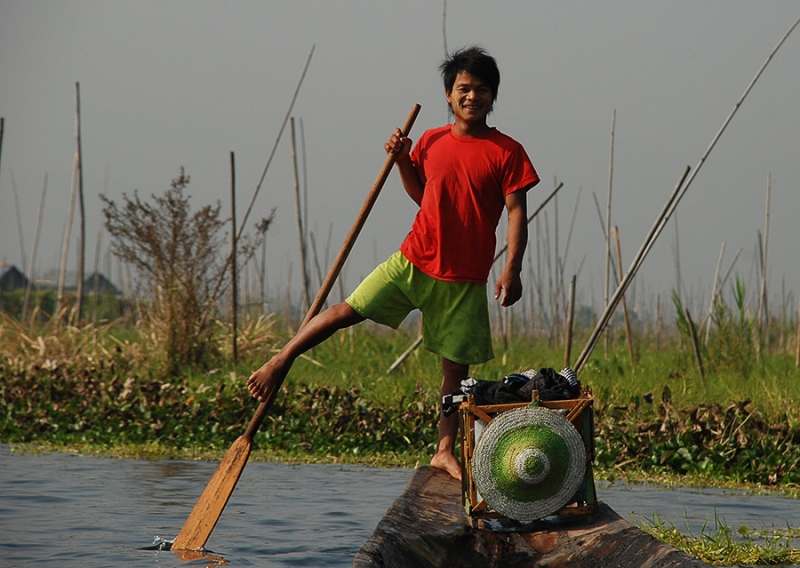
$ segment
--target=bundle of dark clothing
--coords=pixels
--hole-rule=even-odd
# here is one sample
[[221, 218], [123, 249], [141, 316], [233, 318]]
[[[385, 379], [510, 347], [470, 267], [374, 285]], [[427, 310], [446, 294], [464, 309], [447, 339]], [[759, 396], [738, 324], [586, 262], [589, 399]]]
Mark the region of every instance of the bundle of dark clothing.
[[449, 395], [444, 396], [442, 400], [442, 408], [444, 416], [448, 416], [456, 411], [459, 405], [467, 400], [469, 395], [473, 396], [476, 405], [502, 404], [525, 402], [531, 402], [532, 391], [538, 391], [539, 400], [564, 400], [578, 398], [580, 394], [580, 384], [574, 371], [567, 367], [558, 374], [553, 368], [544, 368], [538, 371], [533, 369], [516, 374], [508, 375], [501, 381], [479, 380], [471, 377], [464, 380], [458, 390]]

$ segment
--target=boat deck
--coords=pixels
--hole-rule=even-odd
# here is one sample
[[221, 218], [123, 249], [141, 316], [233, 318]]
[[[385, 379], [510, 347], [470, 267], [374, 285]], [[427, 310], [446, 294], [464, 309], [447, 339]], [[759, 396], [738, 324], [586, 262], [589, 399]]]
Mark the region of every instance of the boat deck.
[[441, 470], [424, 465], [416, 470], [402, 495], [395, 500], [369, 539], [355, 556], [354, 568], [397, 568], [482, 567], [529, 568], [541, 566], [579, 568], [700, 568], [710, 566], [654, 538], [623, 519], [601, 500], [598, 512], [589, 519], [580, 517], [560, 518], [529, 523], [506, 523], [512, 526], [500, 526], [500, 522], [488, 529], [485, 522], [475, 523], [466, 513], [462, 504], [461, 484]]

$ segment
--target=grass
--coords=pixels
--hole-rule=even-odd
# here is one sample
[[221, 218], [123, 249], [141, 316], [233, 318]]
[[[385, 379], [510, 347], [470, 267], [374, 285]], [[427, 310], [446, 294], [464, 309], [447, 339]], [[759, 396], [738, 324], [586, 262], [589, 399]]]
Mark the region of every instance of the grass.
[[800, 549], [792, 547], [792, 539], [800, 538], [800, 529], [788, 527], [784, 529], [764, 529], [754, 530], [742, 525], [735, 531], [719, 519], [715, 517], [715, 526], [711, 530], [704, 526], [700, 535], [692, 535], [690, 530], [680, 531], [674, 525], [655, 518], [639, 524], [642, 529], [660, 540], [685, 552], [691, 556], [713, 566], [750, 566], [800, 564]]
[[[0, 316], [0, 443], [11, 444], [15, 451], [63, 450], [142, 459], [220, 459], [245, 428], [257, 406], [244, 388], [246, 378], [292, 335], [293, 329], [274, 316], [246, 321], [239, 333], [239, 364], [230, 361], [230, 335], [226, 326], [219, 322], [216, 349], [220, 356], [177, 376], [165, 375], [159, 360], [153, 358], [153, 336], [115, 322], [77, 327], [52, 324], [32, 330], [7, 316]], [[709, 356], [705, 379], [700, 378], [691, 350], [677, 337], [657, 348], [643, 337], [638, 340], [636, 364], [632, 364], [619, 337], [606, 357], [599, 348], [580, 372], [580, 381], [593, 389], [595, 400], [595, 476], [669, 485], [743, 488], [756, 493], [777, 493], [796, 498], [800, 490], [800, 427], [795, 409], [800, 398], [800, 373], [789, 355], [775, 351], [737, 368], [732, 357]], [[387, 467], [410, 467], [428, 463], [436, 437], [441, 369], [438, 358], [420, 347], [388, 376], [386, 370], [417, 336], [414, 332], [395, 332], [367, 323], [336, 335], [297, 361], [256, 437], [252, 459], [312, 463], [353, 463]], [[692, 537], [656, 520], [645, 528], [657, 537], [713, 565], [713, 551], [723, 564], [798, 562], [790, 541], [798, 536], [795, 528], [778, 531], [732, 530], [718, 524], [713, 531]], [[532, 368], [563, 367], [563, 346], [551, 344], [546, 337], [529, 338], [518, 334], [505, 345], [496, 344], [497, 359], [470, 369], [475, 378], [497, 380], [508, 374]]]

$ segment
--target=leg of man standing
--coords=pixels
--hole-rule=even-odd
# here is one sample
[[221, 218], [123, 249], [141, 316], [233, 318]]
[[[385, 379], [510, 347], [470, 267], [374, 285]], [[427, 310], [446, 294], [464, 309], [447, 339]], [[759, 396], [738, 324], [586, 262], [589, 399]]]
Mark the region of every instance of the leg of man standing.
[[[461, 466], [454, 453], [458, 433], [459, 419], [458, 414], [454, 413], [447, 417], [441, 414], [438, 428], [439, 432], [436, 451], [431, 461], [431, 466], [447, 471], [451, 476], [459, 480], [461, 479]], [[443, 376], [440, 395], [444, 396], [453, 393], [468, 376], [469, 365], [457, 363], [442, 357], [442, 364]]]

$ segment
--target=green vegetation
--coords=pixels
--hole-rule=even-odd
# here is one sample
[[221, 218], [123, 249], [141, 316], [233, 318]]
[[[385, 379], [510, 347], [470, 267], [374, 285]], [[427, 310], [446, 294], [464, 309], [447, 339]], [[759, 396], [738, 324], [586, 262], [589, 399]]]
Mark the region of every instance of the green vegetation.
[[[248, 321], [239, 332], [240, 365], [232, 367], [229, 328], [216, 321], [213, 357], [182, 375], [165, 376], [155, 336], [143, 329], [93, 323], [80, 328], [54, 324], [33, 331], [5, 315], [0, 321], [0, 442], [82, 448], [86, 450], [147, 456], [219, 457], [244, 429], [256, 407], [243, 385], [248, 375], [292, 334], [286, 324], [272, 316]], [[794, 491], [800, 484], [800, 429], [795, 409], [800, 395], [800, 372], [784, 353], [762, 357], [749, 374], [709, 370], [704, 381], [698, 378], [691, 353], [676, 341], [670, 348], [641, 350], [636, 366], [630, 364], [621, 345], [606, 358], [597, 353], [581, 371], [580, 381], [592, 387], [595, 396], [596, 466], [600, 475], [635, 479], [645, 471], [651, 476], [687, 476], [707, 484], [738, 483]], [[425, 461], [431, 453], [438, 411], [440, 368], [436, 357], [419, 348], [391, 375], [384, 371], [413, 340], [411, 335], [384, 331], [370, 323], [340, 333], [297, 362], [257, 436], [257, 458], [320, 461], [353, 461], [406, 466]], [[472, 369], [473, 377], [494, 380], [525, 368], [559, 367], [563, 360], [562, 350], [520, 337], [508, 344], [497, 359]]]
[[792, 539], [800, 536], [800, 530], [789, 528], [776, 530], [766, 529], [755, 531], [745, 526], [740, 527], [736, 532], [716, 518], [714, 531], [706, 531], [706, 526], [697, 537], [686, 531], [682, 532], [672, 525], [655, 518], [649, 522], [641, 524], [641, 528], [655, 537], [711, 565], [720, 566], [744, 566], [797, 564], [800, 560], [800, 549], [791, 547]]
[[[120, 322], [67, 326], [56, 319], [34, 330], [8, 315], [0, 315], [0, 441], [23, 451], [66, 449], [137, 458], [219, 459], [244, 430], [257, 406], [243, 386], [248, 375], [293, 334], [291, 326], [274, 316], [247, 320], [238, 333], [239, 365], [232, 365], [230, 326], [215, 320], [212, 348], [201, 365], [187, 366], [184, 374], [166, 375], [156, 336], [143, 325], [129, 327]], [[578, 377], [593, 389], [595, 398], [596, 472], [597, 477], [687, 485], [748, 487], [754, 491], [779, 491], [796, 498], [800, 481], [800, 429], [794, 409], [800, 396], [800, 374], [791, 357], [781, 352], [764, 355], [741, 371], [710, 361], [703, 381], [699, 376], [691, 350], [676, 337], [665, 348], [640, 348], [635, 366], [626, 357], [627, 350], [619, 339], [606, 358], [598, 349]], [[408, 467], [428, 462], [436, 437], [440, 374], [438, 358], [422, 349], [415, 350], [392, 375], [385, 371], [414, 339], [413, 334], [392, 332], [367, 323], [339, 333], [296, 363], [255, 439], [254, 460], [355, 463]], [[716, 534], [692, 537], [656, 521], [644, 528], [665, 541], [713, 564], [792, 562], [797, 560], [797, 550], [789, 547], [797, 529], [763, 534], [718, 526]], [[497, 359], [472, 369], [472, 376], [494, 380], [527, 368], [561, 367], [563, 348], [521, 336], [497, 348]]]

